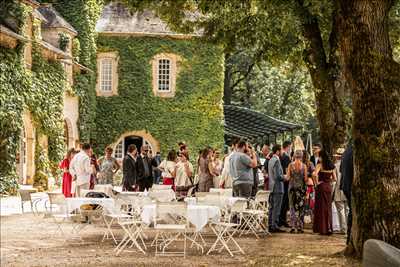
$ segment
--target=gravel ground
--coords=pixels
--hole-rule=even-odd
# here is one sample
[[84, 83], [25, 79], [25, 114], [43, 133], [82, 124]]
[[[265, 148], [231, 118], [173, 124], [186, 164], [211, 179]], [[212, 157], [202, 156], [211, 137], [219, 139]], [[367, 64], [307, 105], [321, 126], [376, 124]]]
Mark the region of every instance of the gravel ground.
[[[133, 250], [125, 251], [118, 256], [113, 253], [114, 246], [110, 240], [101, 243], [102, 235], [104, 228], [100, 226], [90, 225], [83, 230], [82, 234], [83, 242], [70, 235], [66, 241], [56, 232], [56, 226], [51, 220], [31, 214], [1, 216], [1, 266], [147, 266], [264, 266], [360, 266], [360, 262], [345, 258], [341, 252], [344, 248], [345, 239], [343, 235], [334, 235], [329, 237], [312, 234], [309, 229], [303, 234], [292, 234], [286, 233], [263, 237], [257, 240], [253, 236], [243, 237], [236, 239], [245, 252], [245, 255], [236, 255], [232, 258], [227, 252], [211, 255], [202, 255], [194, 249], [188, 250], [188, 255], [185, 260], [181, 257], [154, 257], [154, 248], [148, 249], [146, 256]], [[66, 223], [63, 229], [70, 233], [71, 225]], [[210, 244], [216, 239], [210, 236], [206, 238], [206, 242]], [[152, 233], [148, 233], [151, 240]]]

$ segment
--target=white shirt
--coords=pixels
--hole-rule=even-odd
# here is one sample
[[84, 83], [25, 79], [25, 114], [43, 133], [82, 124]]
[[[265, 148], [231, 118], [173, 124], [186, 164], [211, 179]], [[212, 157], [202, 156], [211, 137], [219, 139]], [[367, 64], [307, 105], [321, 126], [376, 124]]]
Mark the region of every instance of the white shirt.
[[224, 184], [224, 188], [232, 188], [232, 179], [230, 171], [230, 159], [233, 153], [232, 151], [228, 156], [225, 157], [224, 164], [221, 176], [220, 185], [221, 187], [223, 183]]
[[159, 168], [160, 169], [162, 170], [162, 177], [165, 178], [172, 178], [173, 176], [172, 174], [174, 171], [176, 163], [172, 161], [165, 160], [160, 163]]
[[[188, 186], [192, 185], [192, 184], [189, 177], [187, 176], [185, 164], [187, 163], [179, 162], [175, 165], [177, 166], [175, 181], [175, 186]], [[192, 173], [193, 173], [193, 165], [189, 162], [187, 162], [189, 168]]]
[[90, 183], [90, 176], [92, 172], [92, 169], [90, 163], [90, 159], [88, 155], [83, 151], [80, 151], [79, 153], [75, 155], [71, 161], [70, 166], [70, 172], [72, 176], [76, 176], [77, 177], [76, 181], [76, 185], [82, 185], [88, 183]]

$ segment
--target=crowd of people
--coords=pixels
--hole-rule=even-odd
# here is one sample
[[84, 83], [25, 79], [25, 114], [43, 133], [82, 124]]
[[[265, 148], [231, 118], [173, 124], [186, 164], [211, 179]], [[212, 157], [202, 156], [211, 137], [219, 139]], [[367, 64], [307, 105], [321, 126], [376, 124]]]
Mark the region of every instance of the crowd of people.
[[[336, 206], [340, 228], [339, 233], [345, 233], [351, 224], [351, 209], [350, 204], [352, 173], [348, 172], [352, 169], [351, 146], [348, 150], [338, 149], [334, 163], [324, 149], [318, 144], [313, 145], [313, 154], [310, 158], [299, 136], [293, 144], [289, 141], [280, 144], [273, 145], [271, 152], [269, 144], [262, 146], [261, 153], [244, 140], [233, 140], [230, 151], [222, 159], [220, 151], [209, 147], [200, 150], [194, 165], [190, 159], [188, 146], [184, 143], [179, 143], [177, 150], [173, 149], [168, 152], [166, 157], [163, 161], [159, 151], [154, 156], [148, 145], [142, 145], [139, 152], [134, 143], [127, 146], [127, 151], [122, 163], [122, 191], [142, 191], [149, 190], [154, 183], [168, 185], [179, 195], [185, 196], [188, 191], [208, 192], [212, 188], [232, 188], [233, 196], [237, 197], [250, 198], [255, 196], [259, 187], [259, 174], [261, 169], [264, 180], [264, 189], [270, 191], [269, 208], [269, 232], [283, 232], [282, 227], [290, 227], [290, 233], [303, 233], [305, 216], [309, 215], [313, 224], [313, 231], [325, 235], [333, 234], [332, 202]], [[108, 146], [105, 150], [104, 156], [98, 159], [94, 156], [91, 146], [83, 143], [81, 151], [69, 150], [65, 158], [59, 165], [64, 170], [62, 186], [62, 191], [66, 197], [80, 196], [83, 189], [92, 189], [96, 183], [114, 185], [114, 176], [121, 167], [117, 160], [112, 155], [113, 149]], [[347, 219], [347, 211], [349, 207], [349, 214]]]

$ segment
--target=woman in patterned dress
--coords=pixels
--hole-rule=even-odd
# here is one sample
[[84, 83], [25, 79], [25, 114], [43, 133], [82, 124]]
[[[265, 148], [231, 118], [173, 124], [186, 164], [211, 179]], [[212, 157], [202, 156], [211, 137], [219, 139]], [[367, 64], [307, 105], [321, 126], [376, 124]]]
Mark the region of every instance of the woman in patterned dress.
[[98, 162], [100, 170], [98, 177], [98, 183], [101, 184], [109, 184], [113, 185], [113, 179], [114, 175], [120, 168], [120, 166], [117, 161], [116, 158], [112, 157], [112, 154], [113, 150], [110, 146], [105, 149], [105, 156], [100, 158], [99, 158]]
[[296, 228], [298, 233], [303, 233], [305, 204], [306, 187], [307, 175], [307, 169], [306, 165], [302, 163], [303, 153], [301, 150], [296, 150], [294, 154], [294, 162], [290, 163], [288, 167], [288, 171], [287, 176], [289, 179], [289, 202], [290, 212], [291, 226], [292, 228], [290, 232], [294, 233]]

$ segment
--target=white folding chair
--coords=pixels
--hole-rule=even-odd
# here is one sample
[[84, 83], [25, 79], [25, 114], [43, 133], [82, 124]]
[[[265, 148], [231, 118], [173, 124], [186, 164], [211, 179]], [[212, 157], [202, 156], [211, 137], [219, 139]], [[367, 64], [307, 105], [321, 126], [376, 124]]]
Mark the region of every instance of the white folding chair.
[[[138, 219], [133, 216], [130, 217], [121, 217], [118, 219], [118, 223], [121, 228], [122, 228], [124, 232], [124, 236], [121, 241], [114, 250], [115, 251], [117, 256], [131, 243], [130, 248], [135, 247], [141, 252], [146, 255], [145, 250], [147, 249], [143, 239], [143, 235], [142, 228], [143, 222], [139, 219]], [[143, 246], [143, 249], [141, 246], [138, 241], [139, 240], [140, 240]]]
[[109, 213], [104, 213], [103, 217], [106, 228], [106, 229], [103, 236], [102, 243], [106, 239], [108, 239], [110, 235], [112, 239], [115, 244], [118, 244], [116, 239], [112, 230], [112, 226], [117, 222], [122, 219], [127, 219], [132, 217], [132, 215], [129, 215], [126, 209], [124, 211], [123, 209], [124, 205], [126, 208], [129, 204], [125, 201], [120, 199], [116, 199], [118, 200], [115, 200], [115, 205], [114, 209], [109, 211]]
[[[77, 214], [70, 214], [67, 209], [67, 205], [65, 197], [62, 193], [47, 192], [49, 200], [45, 203], [46, 213], [45, 217], [50, 217], [57, 226], [56, 232], [57, 230], [66, 241], [67, 236], [62, 227], [63, 224], [67, 222], [72, 222], [81, 216]], [[73, 226], [72, 233], [76, 232], [76, 226]]]
[[[207, 255], [214, 251], [218, 250], [220, 252], [224, 249], [232, 256], [238, 252], [244, 254], [244, 252], [234, 238], [235, 233], [241, 229], [241, 225], [243, 218], [243, 212], [247, 207], [247, 200], [237, 200], [233, 205], [224, 219], [224, 221], [216, 222], [211, 222], [210, 227], [216, 236], [217, 238], [207, 253]], [[229, 246], [231, 242], [237, 250], [232, 250], [230, 246]], [[232, 222], [235, 216], [239, 223], [234, 223]], [[220, 247], [217, 246], [220, 245]]]
[[255, 198], [251, 203], [251, 205], [252, 209], [248, 210], [245, 211], [245, 215], [246, 214], [252, 218], [249, 218], [249, 223], [253, 224], [253, 228], [255, 228], [254, 230], [260, 231], [264, 231], [264, 233], [270, 234], [268, 231], [268, 215], [269, 199], [270, 191], [264, 191], [262, 190], [257, 192]]
[[39, 198], [34, 198], [33, 199], [32, 194], [37, 192], [37, 190], [35, 189], [19, 189], [18, 192], [19, 196], [20, 194], [21, 202], [21, 209], [23, 214], [24, 212], [24, 202], [29, 202], [31, 207], [31, 210], [35, 216], [38, 212], [37, 207], [38, 203], [43, 199]]
[[[157, 203], [156, 207], [156, 211], [153, 218], [154, 224], [154, 229], [156, 230], [155, 243], [156, 250], [155, 252], [155, 256], [182, 256], [186, 257], [187, 224], [187, 207], [185, 203], [179, 202], [173, 203]], [[166, 250], [174, 241], [178, 241], [181, 236], [183, 240], [183, 252], [166, 252]], [[172, 220], [173, 222], [169, 224], [168, 219]], [[170, 217], [167, 219], [164, 217]]]

